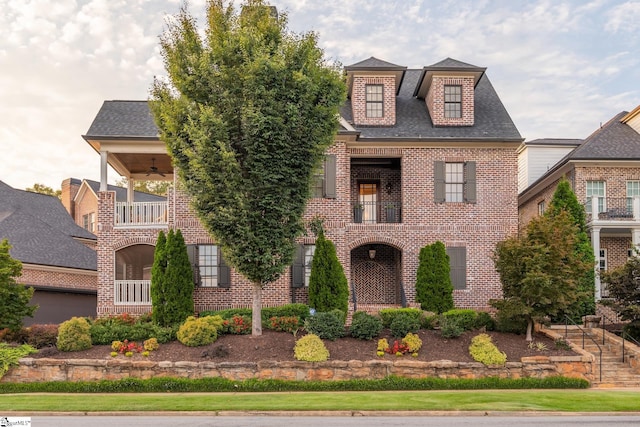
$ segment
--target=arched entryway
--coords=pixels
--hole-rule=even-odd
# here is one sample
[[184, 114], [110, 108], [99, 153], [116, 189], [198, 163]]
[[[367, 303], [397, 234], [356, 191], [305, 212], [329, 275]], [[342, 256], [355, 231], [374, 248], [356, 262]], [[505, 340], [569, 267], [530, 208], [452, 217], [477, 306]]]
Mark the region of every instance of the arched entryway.
[[402, 303], [401, 277], [402, 253], [397, 248], [384, 244], [374, 243], [360, 246], [351, 250], [351, 276], [352, 292], [355, 292], [357, 304], [370, 304], [397, 305]]
[[115, 252], [115, 270], [114, 293], [114, 302], [117, 304], [151, 304], [150, 293], [151, 269], [153, 264], [155, 247], [150, 245], [142, 244], [138, 244], [123, 248]]

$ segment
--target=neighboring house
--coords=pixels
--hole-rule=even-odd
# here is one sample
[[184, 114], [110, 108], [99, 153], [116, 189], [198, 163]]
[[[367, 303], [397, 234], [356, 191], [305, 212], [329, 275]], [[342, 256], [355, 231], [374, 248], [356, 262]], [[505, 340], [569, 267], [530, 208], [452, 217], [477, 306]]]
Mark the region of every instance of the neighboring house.
[[[517, 187], [517, 150], [523, 140], [482, 68], [448, 58], [436, 64], [420, 69], [408, 69], [373, 57], [345, 68], [349, 99], [341, 110], [341, 127], [317, 177], [305, 216], [306, 220], [318, 215], [324, 217], [325, 235], [335, 243], [339, 259], [350, 282], [351, 302], [361, 309], [414, 304], [419, 249], [438, 240], [444, 242], [450, 257], [456, 307], [487, 308], [489, 299], [501, 297], [501, 286], [491, 258], [496, 243], [518, 232]], [[134, 195], [123, 205], [107, 187], [107, 164], [129, 180], [146, 179], [175, 179], [171, 162], [145, 101], [105, 101], [84, 138], [101, 155], [101, 181], [98, 217], [98, 315], [126, 312], [141, 313], [151, 310], [148, 272], [153, 262], [153, 251], [159, 230], [180, 229], [185, 238], [194, 270], [196, 311], [252, 305], [251, 283], [225, 265], [218, 247], [191, 211], [184, 192], [172, 191], [165, 202], [151, 203], [138, 201]], [[300, 237], [295, 263], [276, 281], [263, 289], [264, 306], [308, 301], [307, 285], [314, 248], [313, 236]], [[131, 213], [130, 219], [119, 212]]]
[[555, 139], [545, 138], [524, 142], [518, 151], [518, 192], [522, 192], [533, 183], [570, 152], [582, 143], [582, 139]]
[[[640, 105], [630, 112], [622, 112], [618, 114], [592, 134], [519, 195], [520, 221], [521, 226], [525, 226], [532, 218], [544, 212], [552, 197], [558, 182], [563, 176], [568, 179], [579, 201], [584, 204], [587, 215], [587, 222], [598, 270], [605, 270], [622, 265], [630, 255], [633, 248], [640, 244]], [[596, 298], [607, 297], [606, 289], [601, 289], [599, 278], [596, 274]]]
[[97, 294], [96, 236], [81, 227], [77, 226], [56, 197], [14, 189], [0, 181], [0, 239], [7, 239], [12, 246], [10, 253], [12, 257], [21, 261], [23, 266], [22, 274], [17, 281], [35, 289], [31, 303], [40, 305], [34, 317], [23, 319], [26, 325], [38, 323], [59, 323], [74, 316], [96, 316]]

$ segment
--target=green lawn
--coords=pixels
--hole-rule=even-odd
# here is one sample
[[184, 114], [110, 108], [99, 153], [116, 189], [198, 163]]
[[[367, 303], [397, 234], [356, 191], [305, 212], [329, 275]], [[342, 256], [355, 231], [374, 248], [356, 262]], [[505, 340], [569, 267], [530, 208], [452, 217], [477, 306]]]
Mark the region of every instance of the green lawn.
[[42, 411], [81, 412], [116, 411], [342, 411], [423, 411], [434, 410], [457, 411], [536, 411], [597, 412], [621, 412], [640, 411], [640, 391], [600, 390], [523, 390], [471, 391], [401, 391], [379, 392], [291, 392], [269, 393], [185, 393], [105, 394], [70, 394], [48, 393], [4, 394], [0, 399], [0, 413], [11, 411], [35, 413]]

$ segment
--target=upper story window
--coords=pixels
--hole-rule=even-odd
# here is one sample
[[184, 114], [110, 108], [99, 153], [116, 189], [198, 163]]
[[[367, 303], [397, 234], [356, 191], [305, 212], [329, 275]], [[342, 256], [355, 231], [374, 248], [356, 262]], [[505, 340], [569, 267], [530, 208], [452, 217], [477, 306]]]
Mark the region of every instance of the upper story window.
[[544, 214], [546, 207], [544, 199], [543, 201], [538, 202], [538, 215], [540, 216], [544, 215]]
[[476, 194], [476, 162], [472, 161], [462, 162], [448, 162], [436, 161], [434, 164], [434, 198], [436, 203], [455, 202], [476, 203], [477, 199]]
[[461, 118], [462, 116], [461, 112], [462, 100], [462, 85], [444, 85], [444, 114], [445, 118]]
[[592, 209], [592, 201], [593, 197], [598, 197], [598, 204], [597, 208], [599, 213], [604, 212], [606, 209], [605, 200], [606, 190], [604, 181], [586, 181], [586, 201], [585, 206], [587, 213], [591, 213]]
[[445, 202], [463, 202], [464, 178], [464, 163], [445, 163]]
[[314, 198], [336, 198], [336, 155], [326, 155], [322, 164], [314, 174], [311, 191]]
[[86, 214], [82, 216], [83, 226], [83, 228], [91, 232], [95, 232], [95, 214], [93, 211], [92, 213]]
[[627, 212], [632, 215], [633, 212], [633, 203], [634, 197], [640, 196], [640, 181], [635, 180], [633, 181], [627, 181], [626, 186], [626, 198]]
[[365, 84], [366, 106], [366, 117], [371, 118], [379, 118], [383, 117], [383, 84]]

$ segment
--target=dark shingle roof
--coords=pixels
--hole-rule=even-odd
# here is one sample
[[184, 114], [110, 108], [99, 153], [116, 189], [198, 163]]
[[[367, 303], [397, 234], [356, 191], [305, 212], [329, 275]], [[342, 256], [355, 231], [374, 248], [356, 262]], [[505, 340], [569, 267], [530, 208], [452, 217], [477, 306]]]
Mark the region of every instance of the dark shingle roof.
[[99, 136], [114, 137], [130, 136], [133, 137], [158, 137], [158, 131], [146, 101], [115, 101], [104, 101], [103, 104], [85, 136], [101, 137]]
[[[159, 202], [166, 201], [166, 197], [161, 196], [138, 191], [134, 191], [134, 201], [139, 202]], [[108, 184], [108, 191], [114, 191], [116, 194], [116, 202], [127, 202], [127, 189], [125, 188]], [[85, 180], [94, 193], [98, 194], [100, 187], [100, 183], [96, 181], [90, 180]]]
[[348, 71], [351, 70], [374, 69], [381, 70], [379, 69], [390, 70], [403, 70], [407, 68], [399, 65], [393, 64], [389, 62], [376, 58], [372, 56], [372, 57], [351, 65], [343, 67]]
[[529, 141], [524, 142], [525, 145], [529, 146], [542, 145], [546, 146], [550, 145], [563, 146], [578, 146], [585, 141], [581, 139], [573, 139], [551, 138], [540, 138], [542, 139], [537, 139]]
[[424, 68], [431, 69], [443, 69], [462, 68], [466, 68], [478, 70], [484, 70], [484, 68], [480, 67], [460, 61], [453, 59], [448, 57], [448, 58], [426, 67]]
[[600, 159], [605, 160], [616, 160], [620, 159], [629, 160], [631, 159], [640, 160], [640, 135], [634, 129], [620, 121], [628, 113], [624, 111], [615, 116], [599, 129], [586, 138], [583, 144], [570, 153], [570, 159], [575, 160]]
[[95, 271], [97, 267], [96, 252], [75, 239], [78, 238], [95, 240], [96, 236], [76, 224], [56, 197], [40, 194], [17, 190], [0, 181], [0, 239], [8, 239], [12, 247], [11, 256], [25, 263], [51, 266], [64, 267]]

